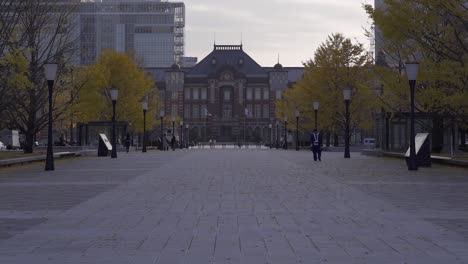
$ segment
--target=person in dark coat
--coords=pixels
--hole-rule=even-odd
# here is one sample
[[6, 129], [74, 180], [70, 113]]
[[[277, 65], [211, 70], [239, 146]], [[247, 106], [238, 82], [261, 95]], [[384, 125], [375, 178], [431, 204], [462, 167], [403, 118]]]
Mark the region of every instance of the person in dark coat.
[[176, 140], [175, 135], [173, 135], [170, 142], [172, 150], [175, 151], [175, 146]]
[[131, 142], [130, 135], [127, 133], [125, 140], [126, 152], [129, 153], [130, 144]]
[[313, 153], [314, 161], [318, 161], [317, 160], [321, 161], [321, 157], [322, 137], [317, 130], [318, 129], [314, 129], [312, 134], [311, 135], [311, 144]]

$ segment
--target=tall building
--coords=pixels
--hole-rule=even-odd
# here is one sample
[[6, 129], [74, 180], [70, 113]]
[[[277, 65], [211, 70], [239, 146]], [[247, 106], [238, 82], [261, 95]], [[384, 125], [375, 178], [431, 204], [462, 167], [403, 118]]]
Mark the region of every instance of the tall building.
[[105, 48], [121, 52], [134, 51], [139, 61], [146, 67], [167, 67], [175, 63], [179, 63], [184, 54], [185, 5], [181, 2], [163, 2], [159, 0], [104, 0], [100, 1], [82, 0], [79, 6], [77, 14], [79, 41], [79, 64], [85, 65], [94, 63]]
[[[402, 66], [399, 59], [398, 54], [392, 53], [388, 53], [385, 46], [386, 44], [385, 38], [381, 29], [377, 26], [375, 26], [374, 31], [374, 43], [375, 47], [374, 56], [376, 64], [393, 68], [398, 68]], [[374, 0], [374, 9], [385, 9], [386, 7], [385, 0]]]
[[[180, 118], [185, 124], [190, 126], [190, 138], [194, 141], [205, 141], [212, 139], [222, 142], [246, 141], [251, 142], [269, 142], [271, 134], [276, 138], [276, 129], [270, 130], [269, 125], [272, 124], [275, 128], [275, 102], [282, 97], [283, 92], [303, 76], [304, 67], [283, 67], [279, 63], [273, 67], [262, 67], [244, 51], [242, 45], [215, 45], [213, 51], [194, 66], [186, 68], [175, 65], [169, 68], [159, 68], [147, 69], [153, 76], [161, 93], [161, 98], [164, 102], [166, 115]], [[280, 129], [282, 136], [285, 129]]]

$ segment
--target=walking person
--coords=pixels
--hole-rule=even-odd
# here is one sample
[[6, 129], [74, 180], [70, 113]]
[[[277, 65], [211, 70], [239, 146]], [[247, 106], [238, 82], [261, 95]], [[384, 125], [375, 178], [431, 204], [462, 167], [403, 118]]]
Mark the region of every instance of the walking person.
[[131, 142], [130, 135], [127, 133], [125, 140], [126, 152], [129, 153], [130, 144]]
[[173, 135], [170, 142], [172, 150], [175, 151], [175, 146], [176, 140], [175, 135]]
[[162, 149], [162, 151], [167, 151], [167, 147], [168, 145], [166, 133], [164, 133], [162, 137], [161, 143]]
[[167, 132], [169, 133], [164, 135], [165, 147], [165, 151], [169, 151], [171, 141], [170, 132], [170, 131]]
[[317, 160], [321, 161], [321, 157], [322, 137], [318, 131], [316, 130], [318, 129], [314, 129], [312, 134], [311, 135], [311, 144], [313, 153], [314, 161], [318, 161]]

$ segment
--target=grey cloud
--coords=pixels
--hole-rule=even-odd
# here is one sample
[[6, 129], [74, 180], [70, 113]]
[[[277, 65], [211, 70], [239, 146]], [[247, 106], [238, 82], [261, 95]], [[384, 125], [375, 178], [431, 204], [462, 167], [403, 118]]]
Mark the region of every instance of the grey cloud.
[[276, 53], [284, 54], [284, 65], [299, 66], [302, 62], [313, 56], [313, 53], [320, 43], [331, 33], [340, 32], [351, 38], [357, 38], [366, 45], [367, 40], [364, 36], [362, 27], [367, 26], [367, 17], [361, 6], [363, 1], [371, 2], [371, 0], [323, 1], [317, 0], [292, 0], [284, 1], [274, 0], [268, 1], [264, 0], [248, 1], [244, 0], [230, 1], [198, 0], [186, 0], [187, 32], [187, 55], [203, 57], [211, 50], [213, 41], [213, 32], [217, 35], [218, 43], [240, 43], [240, 34], [243, 33], [245, 48], [261, 65], [269, 65], [276, 62]]

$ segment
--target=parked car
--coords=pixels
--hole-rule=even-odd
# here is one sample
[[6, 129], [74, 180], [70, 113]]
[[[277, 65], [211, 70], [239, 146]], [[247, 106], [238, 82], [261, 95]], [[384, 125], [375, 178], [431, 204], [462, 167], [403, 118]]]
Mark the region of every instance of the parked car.
[[371, 148], [375, 148], [376, 145], [375, 138], [364, 138], [363, 141], [363, 145], [366, 147]]
[[7, 148], [5, 144], [1, 142], [0, 143], [0, 150], [6, 150]]

